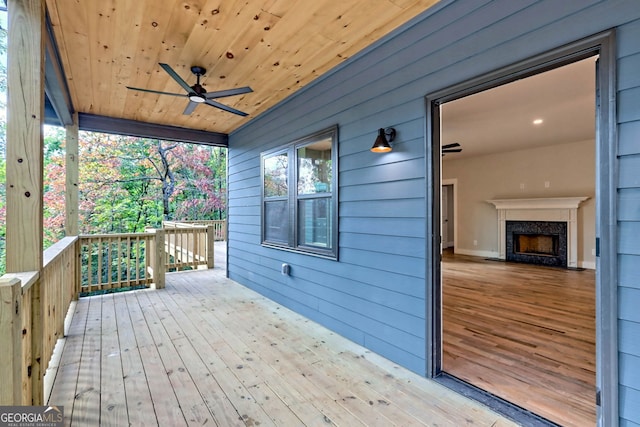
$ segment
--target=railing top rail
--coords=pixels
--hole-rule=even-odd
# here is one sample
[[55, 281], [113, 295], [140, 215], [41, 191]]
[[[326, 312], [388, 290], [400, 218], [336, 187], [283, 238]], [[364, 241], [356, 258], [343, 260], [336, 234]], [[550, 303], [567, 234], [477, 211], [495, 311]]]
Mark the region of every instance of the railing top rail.
[[187, 227], [183, 227], [167, 228], [163, 229], [166, 231], [171, 232], [174, 230], [178, 230], [174, 232], [189, 232], [190, 230], [201, 231], [205, 231], [207, 230], [207, 226], [191, 226]]
[[224, 220], [166, 220], [162, 222], [169, 223], [219, 223], [226, 222], [226, 220], [222, 219]]
[[186, 221], [163, 221], [163, 225], [166, 226], [177, 227], [181, 226], [185, 227], [189, 227], [200, 224], [207, 225], [225, 224], [227, 220], [190, 220]]
[[93, 239], [100, 238], [107, 239], [111, 238], [144, 237], [150, 237], [154, 236], [154, 232], [148, 231], [147, 232], [133, 233], [122, 233], [100, 234], [92, 234], [80, 235], [79, 238], [83, 240]]
[[30, 272], [7, 273], [0, 277], [0, 286], [12, 285], [17, 280], [21, 281], [21, 286], [22, 294], [25, 294], [38, 279], [39, 277], [39, 271], [28, 271]]
[[48, 264], [53, 262], [67, 250], [69, 246], [73, 245], [78, 239], [78, 236], [69, 236], [63, 238], [57, 242], [52, 245], [43, 252], [43, 266], [46, 268]]

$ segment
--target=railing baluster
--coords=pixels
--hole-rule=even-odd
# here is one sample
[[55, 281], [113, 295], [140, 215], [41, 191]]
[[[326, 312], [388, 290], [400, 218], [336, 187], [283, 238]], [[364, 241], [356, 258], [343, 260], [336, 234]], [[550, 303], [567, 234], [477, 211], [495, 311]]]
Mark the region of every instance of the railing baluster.
[[[142, 278], [146, 284], [146, 278], [148, 273], [146, 268], [143, 269], [143, 274], [141, 279], [140, 274], [140, 270], [141, 248], [141, 240], [139, 236], [137, 236], [135, 242], [134, 250], [135, 256], [135, 278], [138, 283], [140, 283]], [[145, 244], [145, 249], [148, 250], [148, 245]], [[145, 257], [148, 257], [148, 252], [147, 254], [145, 250]]]
[[105, 252], [107, 265], [106, 272], [106, 288], [111, 289], [113, 285], [112, 272], [112, 264], [113, 256], [112, 252], [114, 240], [109, 238], [105, 244], [106, 250]]
[[103, 279], [103, 272], [102, 274], [103, 268], [103, 239], [99, 237], [98, 242], [98, 281], [97, 286], [98, 284], [98, 289], [100, 290], [102, 289]]
[[126, 255], [124, 261], [123, 269], [127, 282], [131, 284], [133, 281], [134, 276], [132, 274], [132, 265], [131, 267], [132, 259], [133, 254], [135, 254], [135, 243], [137, 238], [132, 241], [130, 237], [127, 237], [127, 241], [125, 243], [123, 250]]
[[116, 261], [117, 275], [117, 279], [118, 283], [122, 283], [122, 281], [127, 279], [123, 277], [122, 272], [122, 263], [123, 245], [127, 243], [128, 238], [127, 238], [123, 241], [121, 238], [118, 242], [116, 248]]

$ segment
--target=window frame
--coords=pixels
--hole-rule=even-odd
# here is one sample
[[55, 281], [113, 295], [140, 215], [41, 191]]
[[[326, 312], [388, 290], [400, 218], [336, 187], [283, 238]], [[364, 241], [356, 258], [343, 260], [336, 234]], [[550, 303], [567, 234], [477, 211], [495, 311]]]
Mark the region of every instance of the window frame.
[[[261, 186], [261, 245], [266, 247], [317, 256], [334, 260], [338, 260], [338, 217], [338, 129], [338, 125], [330, 127], [279, 146], [260, 154]], [[298, 182], [299, 168], [298, 149], [327, 138], [331, 139], [331, 170], [330, 191], [324, 193], [298, 194]], [[299, 205], [301, 201], [319, 199], [330, 199], [330, 217], [328, 238], [332, 241], [329, 248], [300, 243], [300, 235], [301, 231], [299, 217], [300, 210]], [[265, 159], [282, 154], [287, 154], [287, 196], [265, 196]], [[287, 208], [288, 226], [286, 243], [267, 239], [266, 203], [286, 199], [288, 204]]]

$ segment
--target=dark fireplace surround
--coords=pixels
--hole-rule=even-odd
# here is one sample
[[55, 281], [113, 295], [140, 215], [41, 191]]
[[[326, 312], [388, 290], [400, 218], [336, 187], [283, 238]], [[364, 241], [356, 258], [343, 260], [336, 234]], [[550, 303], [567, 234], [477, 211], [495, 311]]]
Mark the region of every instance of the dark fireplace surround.
[[557, 267], [567, 267], [567, 223], [552, 221], [506, 221], [505, 237], [506, 241], [506, 261], [525, 263]]

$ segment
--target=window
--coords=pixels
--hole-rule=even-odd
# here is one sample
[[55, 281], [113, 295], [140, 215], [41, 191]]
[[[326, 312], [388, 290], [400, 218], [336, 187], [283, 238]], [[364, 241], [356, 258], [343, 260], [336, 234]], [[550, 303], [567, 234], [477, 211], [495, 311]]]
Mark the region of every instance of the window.
[[337, 127], [333, 127], [262, 154], [261, 158], [262, 174], [262, 245], [314, 254], [337, 259]]

